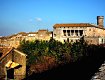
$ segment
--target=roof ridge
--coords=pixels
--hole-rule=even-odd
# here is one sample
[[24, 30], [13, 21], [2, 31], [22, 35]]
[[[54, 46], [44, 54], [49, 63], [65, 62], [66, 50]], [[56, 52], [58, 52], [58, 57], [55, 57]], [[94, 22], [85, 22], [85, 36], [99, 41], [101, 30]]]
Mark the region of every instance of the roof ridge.
[[92, 27], [96, 27], [97, 26], [89, 23], [67, 23], [69, 24], [66, 23], [64, 24], [56, 24], [55, 23], [54, 28], [59, 27], [90, 27], [88, 26]]
[[[8, 53], [14, 48], [12, 47], [8, 47], [6, 48], [10, 48], [4, 55], [0, 57], [0, 62], [7, 54], [8, 56]], [[5, 48], [7, 47], [2, 47]]]
[[82, 22], [84, 23], [55, 23], [58, 24], [90, 24], [92, 23], [88, 23]]

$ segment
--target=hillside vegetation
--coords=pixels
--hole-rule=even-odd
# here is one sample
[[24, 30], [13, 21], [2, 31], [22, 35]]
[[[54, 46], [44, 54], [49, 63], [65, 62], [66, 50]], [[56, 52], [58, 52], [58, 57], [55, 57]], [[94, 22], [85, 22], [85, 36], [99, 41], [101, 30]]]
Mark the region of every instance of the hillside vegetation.
[[[86, 61], [86, 63], [92, 62], [93, 60], [95, 63], [93, 65], [97, 62], [94, 61], [97, 61], [101, 62], [96, 64], [101, 64], [99, 63], [103, 62], [105, 55], [103, 53], [99, 53], [99, 51], [101, 52], [102, 50], [105, 51], [105, 48], [102, 46], [98, 45], [94, 45], [90, 44], [92, 45], [87, 44], [84, 40], [84, 38], [83, 36], [80, 40], [74, 43], [67, 43], [69, 42], [62, 43], [53, 39], [51, 39], [48, 41], [41, 41], [37, 40], [33, 41], [27, 41], [23, 40], [20, 44], [21, 45], [17, 48], [21, 51], [27, 54], [27, 76], [29, 76], [33, 74], [34, 73], [41, 73], [45, 71], [53, 69], [60, 66], [67, 65], [73, 63], [81, 62], [82, 61]], [[94, 69], [93, 73], [95, 71]], [[85, 64], [87, 65], [89, 64]]]

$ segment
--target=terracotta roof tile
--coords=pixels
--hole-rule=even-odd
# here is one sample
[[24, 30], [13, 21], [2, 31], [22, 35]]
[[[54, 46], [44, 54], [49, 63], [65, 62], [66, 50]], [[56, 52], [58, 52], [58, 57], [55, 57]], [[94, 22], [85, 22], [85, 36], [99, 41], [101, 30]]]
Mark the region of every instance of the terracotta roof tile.
[[69, 24], [56, 24], [53, 26], [54, 28], [65, 27], [95, 27], [97, 26], [87, 23], [73, 23]]

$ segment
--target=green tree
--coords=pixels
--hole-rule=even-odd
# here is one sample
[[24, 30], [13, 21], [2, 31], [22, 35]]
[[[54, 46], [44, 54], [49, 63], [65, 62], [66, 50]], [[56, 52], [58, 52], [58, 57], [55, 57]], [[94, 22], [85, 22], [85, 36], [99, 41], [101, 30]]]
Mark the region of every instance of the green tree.
[[79, 41], [72, 44], [71, 51], [72, 60], [75, 61], [79, 59], [84, 56], [87, 56], [87, 46], [88, 46], [84, 39], [84, 37], [81, 37]]

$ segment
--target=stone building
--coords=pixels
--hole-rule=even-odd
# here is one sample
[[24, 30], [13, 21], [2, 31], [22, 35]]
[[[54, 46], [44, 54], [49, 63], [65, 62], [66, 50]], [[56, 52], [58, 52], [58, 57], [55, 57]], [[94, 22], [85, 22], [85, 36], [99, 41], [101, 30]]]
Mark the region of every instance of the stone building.
[[48, 30], [39, 30], [38, 33], [38, 40], [50, 40], [50, 39], [52, 36], [52, 32], [48, 32]]
[[40, 30], [37, 31], [39, 32], [31, 32], [27, 33], [27, 37], [26, 35], [25, 40], [30, 40], [28, 41], [37, 40], [50, 40], [50, 39], [52, 36], [52, 32], [47, 31], [49, 30], [42, 29]]
[[97, 16], [97, 25], [92, 24], [88, 23], [76, 23], [62, 24], [55, 24], [53, 27], [53, 37], [54, 39], [62, 42], [67, 42], [65, 41], [69, 42], [73, 42], [78, 41], [83, 35], [85, 40], [85, 41], [89, 43], [90, 44], [101, 44], [105, 43], [105, 29], [103, 23], [103, 21], [104, 17], [102, 16]]
[[52, 36], [52, 32], [50, 32], [47, 30], [43, 30], [45, 29], [41, 30], [38, 30], [38, 32], [33, 32], [25, 33], [27, 32], [22, 32], [15, 34], [5, 37], [0, 37], [0, 46], [9, 46], [17, 48], [18, 47], [20, 43], [23, 39], [31, 41], [36, 40], [50, 40], [50, 39]]
[[0, 37], [0, 46], [9, 46], [17, 48], [19, 45], [21, 40], [22, 41], [23, 39], [31, 41], [34, 40], [50, 40], [51, 37], [55, 39], [56, 40], [63, 42], [73, 42], [78, 41], [83, 35], [84, 37], [84, 38], [86, 41], [87, 42], [90, 44], [101, 44], [105, 43], [105, 29], [103, 23], [104, 21], [104, 17], [102, 16], [97, 16], [97, 25], [92, 24], [88, 23], [76, 23], [60, 24], [55, 24], [53, 27], [53, 32], [52, 32], [49, 31], [44, 29], [40, 30], [36, 31], [38, 32], [33, 32], [25, 33], [27, 32], [22, 32], [15, 34], [14, 34], [10, 36], [4, 37]]
[[20, 43], [20, 41], [22, 41], [27, 35], [27, 33], [23, 32], [19, 32], [21, 33], [10, 35], [11, 36], [2, 37], [0, 38], [1, 42], [0, 41], [0, 46], [9, 46], [17, 48]]
[[26, 74], [26, 54], [23, 53], [13, 48], [9, 47], [0, 47], [0, 80], [4, 80], [13, 79], [20, 80], [24, 78], [25, 78]]

